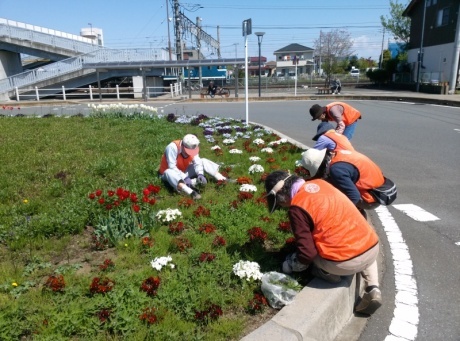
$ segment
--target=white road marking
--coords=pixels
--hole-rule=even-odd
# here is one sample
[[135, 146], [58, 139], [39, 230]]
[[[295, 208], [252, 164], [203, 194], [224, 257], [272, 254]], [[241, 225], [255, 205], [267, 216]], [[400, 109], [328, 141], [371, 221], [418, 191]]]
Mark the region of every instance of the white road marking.
[[460, 242], [456, 242], [455, 244], [459, 246], [460, 246]]
[[393, 207], [401, 211], [413, 219], [422, 222], [439, 220], [441, 219], [432, 214], [424, 210], [418, 206], [411, 204], [401, 204], [399, 205], [393, 205]]
[[418, 306], [417, 287], [416, 281], [413, 272], [413, 267], [408, 248], [404, 240], [400, 229], [386, 206], [381, 206], [375, 209], [383, 226], [389, 242], [393, 260], [396, 292], [395, 299], [395, 309], [393, 314], [393, 318], [389, 327], [389, 333], [384, 341], [400, 341], [415, 340], [418, 332], [419, 314]]
[[456, 131], [460, 133], [460, 129], [454, 129], [454, 131]]

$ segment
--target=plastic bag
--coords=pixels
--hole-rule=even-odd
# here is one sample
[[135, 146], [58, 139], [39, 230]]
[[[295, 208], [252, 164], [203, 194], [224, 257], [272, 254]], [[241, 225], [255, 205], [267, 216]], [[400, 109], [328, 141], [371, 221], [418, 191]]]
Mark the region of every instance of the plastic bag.
[[277, 309], [281, 309], [282, 307], [291, 303], [301, 287], [299, 283], [291, 277], [287, 275], [281, 273], [275, 272], [267, 272], [262, 277], [262, 282], [261, 289], [268, 302], [271, 307]]

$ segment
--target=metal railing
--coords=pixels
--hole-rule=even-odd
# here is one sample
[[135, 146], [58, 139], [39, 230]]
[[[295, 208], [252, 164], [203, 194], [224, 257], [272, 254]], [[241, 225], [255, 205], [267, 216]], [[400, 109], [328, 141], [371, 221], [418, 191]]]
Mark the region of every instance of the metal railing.
[[94, 40], [76, 35], [37, 26], [0, 18], [0, 36], [4, 42], [13, 39], [24, 41], [29, 41], [38, 43], [71, 51], [75, 54], [86, 53], [99, 49], [104, 47], [96, 45]]
[[0, 93], [5, 93], [15, 89], [34, 85], [39, 82], [44, 81], [82, 70], [84, 63], [117, 62], [121, 63], [132, 62], [138, 62], [155, 60], [155, 55], [164, 50], [160, 49], [147, 49], [122, 50], [105, 48], [75, 57], [70, 58], [41, 67], [37, 69], [31, 70], [0, 80]]
[[182, 95], [182, 88], [181, 83], [173, 83], [169, 88], [161, 86], [153, 87], [146, 87], [145, 92], [143, 87], [119, 87], [117, 84], [115, 87], [105, 88], [96, 88], [91, 86], [78, 88], [67, 88], [63, 86], [59, 88], [53, 88], [41, 89], [37, 87], [27, 90], [15, 88], [15, 98], [17, 102], [30, 100], [39, 101], [48, 98], [60, 100], [80, 99], [99, 100], [106, 98], [113, 98], [120, 99], [121, 97], [128, 98], [143, 98], [146, 100], [149, 98], [167, 95], [173, 98]]

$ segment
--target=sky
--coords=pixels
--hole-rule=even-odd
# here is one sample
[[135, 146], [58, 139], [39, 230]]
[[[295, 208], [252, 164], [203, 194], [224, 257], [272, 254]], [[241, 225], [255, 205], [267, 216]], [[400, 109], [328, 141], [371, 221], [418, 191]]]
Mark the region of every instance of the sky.
[[[196, 24], [196, 17], [201, 17], [202, 29], [215, 39], [220, 41], [222, 58], [245, 58], [245, 39], [242, 34], [242, 24], [244, 20], [251, 19], [253, 33], [247, 37], [247, 46], [248, 56], [258, 56], [259, 48], [256, 32], [265, 32], [261, 45], [261, 55], [266, 57], [268, 61], [275, 60], [274, 52], [294, 42], [312, 49], [321, 32], [329, 32], [336, 29], [349, 31], [353, 44], [353, 52], [360, 58], [371, 58], [378, 61], [382, 48], [386, 49], [393, 36], [384, 33], [379, 16], [389, 17], [390, 0], [356, 0], [350, 1], [328, 0], [323, 3], [309, 0], [274, 1], [270, 0], [180, 0], [180, 7], [186, 17]], [[175, 44], [173, 21], [169, 22], [168, 18], [173, 18], [172, 0], [82, 0], [74, 1], [42, 0], [38, 1], [30, 0], [0, 0], [0, 17], [11, 20], [79, 35], [82, 28], [100, 28], [103, 32], [104, 46], [111, 48], [137, 48], [162, 47], [167, 48], [169, 40], [173, 49]], [[202, 43], [202, 53], [207, 58], [218, 58], [213, 49]], [[196, 39], [187, 33], [183, 38], [187, 46], [196, 46]], [[406, 6], [409, 0], [398, 0]]]

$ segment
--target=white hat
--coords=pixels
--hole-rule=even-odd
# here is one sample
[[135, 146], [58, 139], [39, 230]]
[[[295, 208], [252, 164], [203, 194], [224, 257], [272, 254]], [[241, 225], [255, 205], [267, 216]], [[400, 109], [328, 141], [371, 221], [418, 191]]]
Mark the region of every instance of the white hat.
[[199, 153], [199, 143], [200, 143], [198, 139], [195, 135], [191, 134], [186, 134], [188, 135], [185, 135], [182, 141], [182, 145], [185, 151], [188, 155], [193, 157]]
[[310, 177], [314, 177], [316, 174], [320, 166], [324, 159], [326, 153], [326, 149], [319, 150], [311, 148], [301, 154], [302, 157], [301, 162], [302, 166], [309, 171], [310, 175]]

